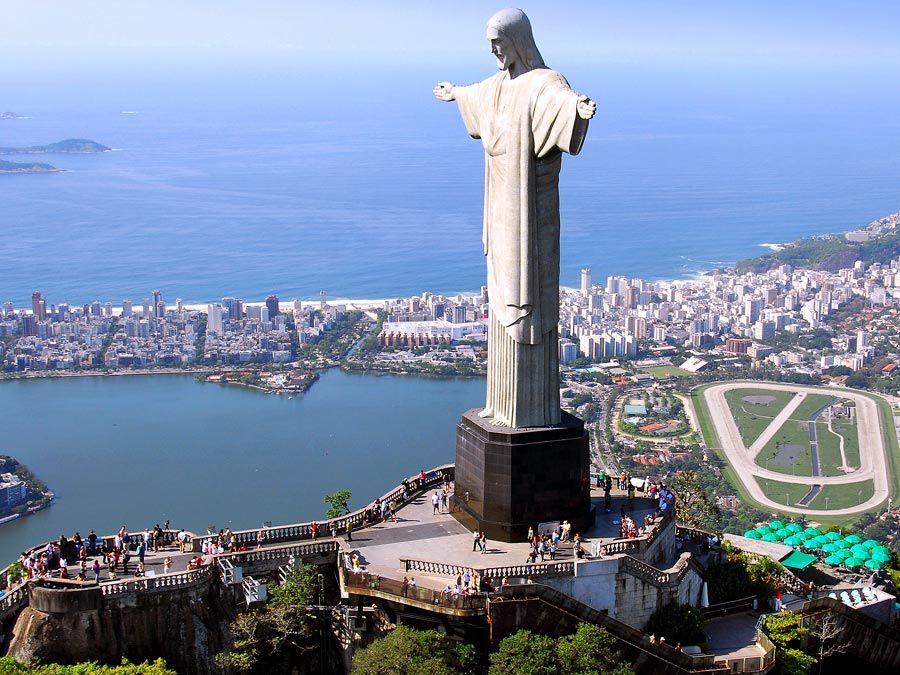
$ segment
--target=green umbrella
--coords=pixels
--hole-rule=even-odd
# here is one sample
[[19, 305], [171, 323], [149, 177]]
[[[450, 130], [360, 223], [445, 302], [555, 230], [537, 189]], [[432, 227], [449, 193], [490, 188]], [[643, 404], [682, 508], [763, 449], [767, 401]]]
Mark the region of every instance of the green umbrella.
[[809, 540], [808, 545], [812, 544], [814, 548], [821, 548], [824, 544], [830, 543], [828, 539], [824, 535], [820, 535], [815, 537], [811, 540]]
[[753, 539], [757, 540], [761, 539], [762, 535], [755, 530], [749, 530], [744, 533], [744, 537]]
[[858, 567], [864, 563], [860, 560], [854, 557], [852, 557], [845, 559], [844, 564], [847, 567]]
[[868, 568], [874, 570], [878, 570], [882, 569], [884, 563], [876, 559], [872, 558], [873, 559], [866, 560], [864, 564]]
[[802, 540], [795, 535], [794, 536], [790, 536], [784, 539], [783, 544], [794, 547], [800, 546], [802, 544]]
[[851, 545], [842, 540], [831, 542], [839, 549], [849, 549]]
[[832, 555], [825, 558], [824, 561], [826, 563], [833, 566], [837, 566], [841, 564], [843, 560], [840, 556]]
[[890, 552], [882, 547], [878, 547], [871, 551], [871, 558], [878, 561], [882, 562], [886, 562], [890, 561], [891, 557]]
[[853, 552], [854, 556], [858, 556], [860, 554], [866, 554], [868, 553], [867, 549], [860, 544], [855, 544], [849, 549]]
[[771, 532], [764, 535], [763, 535], [762, 539], [767, 542], [777, 542], [777, 537]]
[[820, 529], [813, 527], [809, 527], [804, 530], [804, 532], [812, 536], [815, 536], [823, 534], [822, 533]]
[[876, 540], [870, 539], [866, 540], [861, 544], [868, 550], [870, 550], [878, 546], [879, 546], [879, 544]]
[[830, 554], [835, 552], [840, 549], [838, 549], [833, 542], [823, 544], [822, 550]]
[[835, 556], [843, 560], [853, 557], [852, 552], [848, 549], [843, 549], [835, 552]]
[[755, 528], [755, 531], [762, 536], [771, 532], [771, 530], [766, 526], [762, 525]]
[[785, 526], [790, 532], [794, 534], [799, 533], [803, 531], [803, 526], [797, 523], [791, 523]]
[[825, 534], [825, 535], [829, 540], [830, 541], [834, 542], [842, 539], [842, 535], [836, 531], [832, 531]]
[[778, 520], [774, 520], [769, 522], [769, 526], [773, 531], [784, 528], [784, 523]]
[[776, 533], [776, 537], [777, 535], [780, 539], [784, 539], [792, 535], [792, 533], [786, 528], [781, 528]]
[[853, 557], [863, 561], [870, 559], [871, 557], [868, 551], [853, 551]]
[[861, 543], [862, 539], [858, 535], [852, 534], [845, 537], [843, 540], [852, 545]]

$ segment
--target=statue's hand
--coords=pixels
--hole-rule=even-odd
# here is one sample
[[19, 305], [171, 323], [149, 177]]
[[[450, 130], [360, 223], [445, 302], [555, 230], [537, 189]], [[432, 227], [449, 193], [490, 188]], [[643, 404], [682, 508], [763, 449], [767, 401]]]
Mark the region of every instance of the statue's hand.
[[587, 96], [582, 95], [578, 99], [576, 106], [577, 112], [580, 117], [585, 120], [589, 120], [596, 114], [596, 103]]
[[433, 91], [436, 98], [439, 100], [447, 102], [455, 100], [455, 96], [453, 92], [455, 86], [449, 82], [440, 82], [435, 86]]

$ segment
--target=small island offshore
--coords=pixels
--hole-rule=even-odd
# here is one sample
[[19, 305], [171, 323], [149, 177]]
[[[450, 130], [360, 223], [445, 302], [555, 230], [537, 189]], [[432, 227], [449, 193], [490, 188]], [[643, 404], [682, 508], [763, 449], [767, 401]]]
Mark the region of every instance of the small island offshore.
[[[67, 139], [58, 142], [42, 145], [19, 147], [0, 147], [0, 155], [47, 154], [93, 154], [110, 151], [110, 148], [92, 140], [84, 139]], [[0, 160], [0, 173], [47, 173], [60, 172], [65, 170], [47, 163], [31, 162], [13, 162]], [[20, 119], [13, 113], [2, 113], [4, 119]]]

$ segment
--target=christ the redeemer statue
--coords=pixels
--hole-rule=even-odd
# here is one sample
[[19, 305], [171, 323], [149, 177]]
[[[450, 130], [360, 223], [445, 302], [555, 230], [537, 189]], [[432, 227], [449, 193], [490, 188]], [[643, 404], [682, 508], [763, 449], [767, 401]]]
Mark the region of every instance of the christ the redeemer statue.
[[535, 43], [528, 17], [519, 9], [505, 9], [492, 16], [488, 23], [487, 35], [500, 72], [479, 83], [468, 86], [455, 86], [447, 82], [438, 83], [433, 92], [440, 101], [456, 101], [470, 136], [482, 140], [486, 158], [483, 241], [487, 264], [490, 313], [486, 407], [480, 414], [500, 426], [522, 428], [560, 424], [558, 353], [560, 230], [558, 182], [562, 153], [578, 154], [597, 105], [587, 97], [575, 94], [561, 74], [546, 67]]

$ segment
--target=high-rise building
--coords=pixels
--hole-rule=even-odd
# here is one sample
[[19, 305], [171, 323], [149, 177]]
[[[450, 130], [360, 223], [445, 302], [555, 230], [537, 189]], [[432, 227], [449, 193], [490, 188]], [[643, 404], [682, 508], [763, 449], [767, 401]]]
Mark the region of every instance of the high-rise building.
[[223, 335], [223, 309], [221, 305], [217, 304], [209, 304], [207, 310], [207, 332], [212, 334], [219, 335]]
[[586, 297], [589, 295], [592, 283], [591, 280], [591, 268], [581, 268], [581, 292], [584, 297]]
[[133, 302], [129, 299], [124, 299], [122, 303], [122, 314], [124, 318], [128, 318], [132, 317], [133, 309]]
[[324, 311], [327, 305], [327, 294], [325, 290], [320, 290], [320, 310]]
[[32, 312], [38, 321], [46, 320], [46, 302], [40, 291], [34, 291], [32, 295]]
[[267, 309], [269, 317], [273, 319], [280, 313], [279, 304], [279, 298], [275, 295], [271, 295], [266, 298], [265, 303]]
[[158, 290], [154, 290], [152, 293], [152, 309], [154, 317], [159, 317], [158, 308], [162, 300], [161, 292]]
[[32, 314], [33, 315], [26, 315], [22, 316], [22, 330], [24, 336], [36, 336], [38, 333], [37, 326], [38, 328], [38, 319], [36, 315]]

